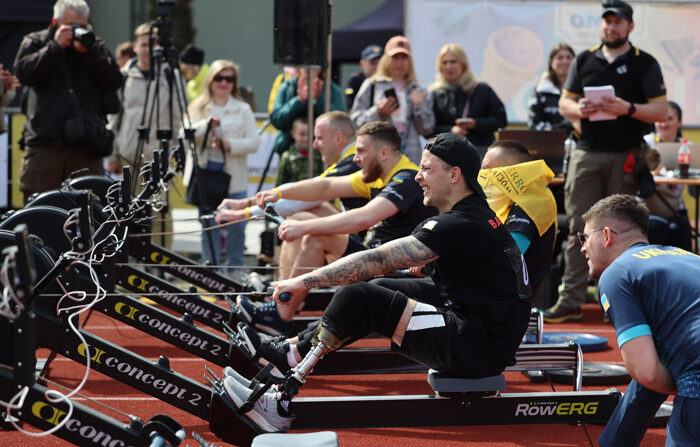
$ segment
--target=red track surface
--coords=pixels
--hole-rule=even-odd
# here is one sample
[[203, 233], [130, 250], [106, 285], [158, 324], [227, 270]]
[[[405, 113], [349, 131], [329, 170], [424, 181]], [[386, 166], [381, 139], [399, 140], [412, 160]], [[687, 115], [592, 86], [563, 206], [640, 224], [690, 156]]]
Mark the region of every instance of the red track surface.
[[[413, 428], [353, 429], [337, 430], [341, 446], [439, 446], [517, 446], [556, 447], [589, 445], [584, 429], [579, 426], [554, 424], [550, 425], [523, 425]], [[198, 445], [189, 435], [194, 431], [220, 446], [225, 445], [210, 432], [207, 422], [133, 389], [95, 371], [91, 371], [89, 380], [81, 393], [123, 412], [148, 420], [155, 414], [164, 413], [174, 418], [187, 429], [188, 438], [182, 445]], [[170, 359], [171, 368], [205, 384], [203, 377], [205, 361], [161, 341], [95, 312], [85, 327], [88, 331], [153, 360], [162, 354]], [[406, 375], [379, 375], [311, 377], [301, 391], [303, 396], [410, 394], [427, 394], [431, 392], [423, 374]], [[581, 323], [560, 325], [545, 325], [545, 332], [587, 332], [607, 337], [611, 347], [601, 352], [583, 354], [586, 361], [611, 362], [621, 364], [621, 356], [616, 346], [612, 326], [602, 323], [598, 306], [589, 305], [584, 308], [585, 321]], [[81, 365], [59, 356], [52, 365], [49, 378], [66, 386], [75, 387], [85, 371]], [[52, 436], [31, 439], [17, 432], [0, 431], [0, 447], [37, 446], [66, 446], [71, 444]], [[520, 373], [506, 373], [508, 392], [548, 391], [549, 384], [533, 385]], [[645, 447], [665, 445], [665, 429], [650, 429], [642, 443]], [[77, 400], [121, 421], [125, 418], [83, 399]], [[588, 425], [587, 430], [596, 445], [603, 426]], [[46, 358], [47, 350], [37, 351], [37, 357]], [[556, 390], [568, 390], [570, 386], [557, 384]], [[220, 374], [222, 368], [209, 364], [211, 369]], [[588, 390], [609, 388], [608, 387], [583, 387]], [[341, 413], [336, 416], [341, 419], [347, 416]], [[618, 389], [623, 390], [626, 385], [619, 385]]]

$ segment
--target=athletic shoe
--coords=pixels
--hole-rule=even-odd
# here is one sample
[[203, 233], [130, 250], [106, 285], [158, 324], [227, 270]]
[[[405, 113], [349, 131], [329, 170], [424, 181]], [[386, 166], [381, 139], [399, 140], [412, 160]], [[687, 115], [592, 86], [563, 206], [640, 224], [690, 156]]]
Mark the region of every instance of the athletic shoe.
[[[245, 414], [262, 432], [284, 432], [288, 431], [294, 419], [282, 405], [280, 401], [280, 393], [268, 391], [259, 398], [254, 404], [252, 409]], [[252, 390], [248, 388], [230, 376], [224, 379], [224, 386], [227, 394], [238, 408], [244, 405], [252, 394]]]
[[251, 381], [246, 378], [240, 374], [234, 369], [228, 366], [223, 369], [223, 378], [231, 377], [232, 378], [248, 388], [250, 387]]
[[264, 303], [252, 302], [244, 296], [238, 296], [237, 300], [237, 304], [240, 311], [245, 320], [256, 328], [270, 335], [283, 335], [292, 329], [292, 323], [288, 321], [283, 320], [280, 316], [275, 302]]
[[583, 317], [580, 306], [572, 309], [563, 308], [556, 304], [543, 312], [543, 321], [552, 324], [583, 321]]
[[274, 378], [283, 379], [285, 375], [290, 369], [287, 358], [287, 353], [290, 348], [290, 343], [286, 340], [278, 341], [275, 337], [271, 337], [260, 333], [250, 326], [245, 324], [239, 324], [238, 327], [239, 332], [245, 341], [249, 352], [251, 356], [256, 357], [259, 364], [264, 367], [270, 364], [274, 365], [270, 373]]
[[[223, 369], [223, 378], [230, 377], [234, 379], [247, 388], [251, 388], [252, 381], [246, 378], [239, 373], [234, 369], [228, 366]], [[279, 384], [273, 384], [270, 388], [270, 392], [277, 392], [279, 388]]]
[[[286, 337], [282, 335], [275, 336], [269, 335], [263, 332], [258, 332], [258, 336], [259, 336], [262, 343], [281, 342], [285, 341]], [[239, 334], [243, 335], [243, 331], [247, 328], [254, 330], [249, 324], [242, 321], [238, 323], [237, 328]]]

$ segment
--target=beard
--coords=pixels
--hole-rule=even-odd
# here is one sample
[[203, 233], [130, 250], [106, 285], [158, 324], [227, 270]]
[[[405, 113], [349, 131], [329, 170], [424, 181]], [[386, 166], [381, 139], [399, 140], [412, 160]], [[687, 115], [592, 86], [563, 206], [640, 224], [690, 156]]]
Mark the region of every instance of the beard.
[[628, 35], [619, 37], [613, 39], [607, 38], [604, 35], [600, 38], [603, 45], [611, 49], [616, 49], [621, 47], [627, 43], [628, 39]]
[[382, 168], [378, 161], [375, 158], [366, 169], [362, 169], [362, 180], [364, 183], [368, 183], [372, 182], [376, 180], [381, 176], [382, 172]]

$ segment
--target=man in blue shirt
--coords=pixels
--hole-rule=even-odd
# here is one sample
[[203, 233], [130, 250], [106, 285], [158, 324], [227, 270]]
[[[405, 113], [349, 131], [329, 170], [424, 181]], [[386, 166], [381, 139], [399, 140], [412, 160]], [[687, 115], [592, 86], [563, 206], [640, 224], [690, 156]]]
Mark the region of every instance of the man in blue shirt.
[[598, 279], [601, 304], [613, 323], [624, 362], [633, 379], [599, 440], [601, 446], [635, 446], [639, 444], [657, 409], [670, 393], [675, 395], [673, 411], [667, 429], [667, 446], [700, 446], [700, 331], [700, 257], [678, 248], [649, 244], [647, 240], [648, 214], [646, 207], [633, 196], [617, 194], [598, 201], [582, 216], [585, 223], [584, 233], [578, 233], [582, 253], [586, 256], [590, 278]]

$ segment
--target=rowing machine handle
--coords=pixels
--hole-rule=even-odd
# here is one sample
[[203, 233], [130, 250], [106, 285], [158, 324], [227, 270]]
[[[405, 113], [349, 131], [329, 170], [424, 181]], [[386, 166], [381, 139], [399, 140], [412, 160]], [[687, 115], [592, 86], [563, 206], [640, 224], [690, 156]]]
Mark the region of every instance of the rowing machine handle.
[[[291, 298], [291, 294], [288, 292], [282, 292], [279, 297], [279, 301], [284, 303], [289, 302]], [[268, 287], [266, 291], [266, 293], [270, 296], [272, 296], [274, 292], [274, 287]]]

